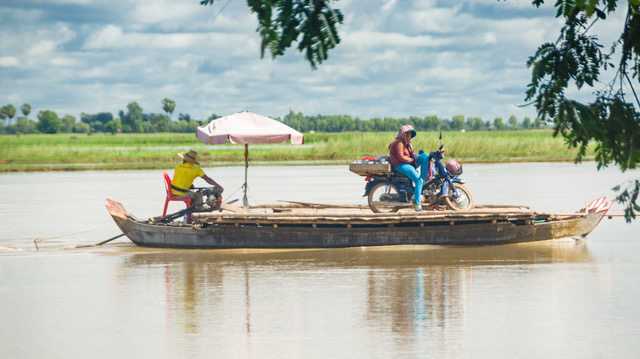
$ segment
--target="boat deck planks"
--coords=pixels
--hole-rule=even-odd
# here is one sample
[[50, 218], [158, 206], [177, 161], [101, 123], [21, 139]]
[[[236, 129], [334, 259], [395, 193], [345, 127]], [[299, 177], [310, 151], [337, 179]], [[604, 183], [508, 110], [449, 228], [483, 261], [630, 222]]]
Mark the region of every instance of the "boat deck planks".
[[290, 205], [269, 205], [253, 206], [250, 210], [241, 212], [236, 211], [232, 212], [225, 211], [215, 212], [193, 213], [194, 223], [238, 224], [346, 224], [344, 225], [409, 223], [416, 222], [424, 223], [435, 222], [449, 222], [453, 225], [457, 222], [478, 221], [524, 221], [547, 220], [575, 218], [585, 216], [588, 212], [581, 212], [564, 214], [533, 211], [524, 206], [476, 206], [472, 211], [454, 211], [448, 210], [415, 212], [411, 209], [405, 209], [392, 213], [373, 213], [368, 207], [356, 205], [337, 205], [296, 202], [292, 201]]

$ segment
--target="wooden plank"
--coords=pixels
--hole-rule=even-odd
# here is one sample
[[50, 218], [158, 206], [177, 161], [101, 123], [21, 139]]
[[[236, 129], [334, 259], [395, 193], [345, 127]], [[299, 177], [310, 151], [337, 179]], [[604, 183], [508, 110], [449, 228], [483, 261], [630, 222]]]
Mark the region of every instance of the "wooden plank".
[[310, 216], [294, 215], [281, 216], [280, 214], [274, 215], [234, 215], [224, 215], [217, 217], [201, 217], [197, 219], [205, 222], [226, 223], [248, 223], [261, 224], [266, 223], [297, 224], [313, 223], [322, 224], [344, 224], [348, 223], [359, 224], [374, 224], [405, 223], [422, 222], [427, 223], [455, 221], [453, 222], [482, 221], [529, 220], [534, 219], [531, 215], [524, 216], [511, 217], [504, 215], [500, 216], [492, 215], [466, 216], [460, 216], [443, 214], [428, 216], [420, 216], [416, 215], [412, 216], [392, 217], [362, 216], [330, 216], [324, 215], [320, 216], [314, 215]]
[[332, 208], [343, 208], [366, 209], [370, 207], [367, 205], [345, 205], [327, 204], [307, 202], [296, 201], [278, 200], [276, 201], [281, 202], [283, 202], [295, 204], [299, 205], [303, 207], [322, 208], [327, 208], [325, 209]]
[[523, 221], [528, 224], [536, 220], [555, 221], [584, 217], [589, 214], [585, 212], [567, 213], [556, 213], [536, 212], [521, 206], [499, 206], [482, 207], [469, 211], [453, 211], [449, 210], [416, 212], [407, 210], [390, 213], [372, 213], [367, 206], [357, 205], [336, 205], [294, 201], [287, 201], [288, 205], [280, 205], [263, 206], [261, 211], [249, 211], [237, 206], [223, 205], [223, 212], [215, 212], [193, 213], [196, 222], [203, 223], [257, 225], [318, 225], [388, 225], [404, 223], [414, 223], [424, 226], [424, 224], [451, 223], [460, 224], [473, 221], [484, 222]]
[[[352, 218], [378, 220], [394, 220], [398, 221], [403, 219], [428, 220], [435, 218], [448, 218], [454, 220], [475, 220], [496, 218], [497, 219], [523, 219], [539, 217], [548, 219], [548, 215], [537, 216], [533, 213], [484, 213], [462, 214], [454, 212], [446, 213], [442, 212], [426, 215], [383, 215], [376, 213], [310, 213], [293, 212], [283, 213], [278, 212], [274, 213], [237, 213], [215, 212], [213, 213], [194, 213], [194, 218], [217, 218], [240, 219], [264, 219], [288, 221], [294, 218], [322, 219], [327, 218], [336, 218], [347, 219]], [[570, 214], [563, 217], [572, 217], [583, 216], [583, 214]]]
[[245, 209], [242, 207], [232, 205], [224, 203], [221, 203], [221, 208], [224, 210], [232, 212], [241, 213], [250, 213], [250, 211]]
[[519, 208], [528, 210], [531, 208], [527, 206], [515, 205], [474, 205], [474, 208], [481, 209], [487, 209], [494, 208], [498, 209], [511, 208]]
[[284, 204], [281, 203], [277, 204], [262, 204], [250, 205], [250, 209], [263, 209], [282, 208], [304, 208], [304, 206], [296, 204]]
[[[504, 212], [500, 213], [492, 212], [459, 212], [451, 211], [395, 213], [377, 213], [357, 211], [352, 211], [332, 212], [326, 211], [322, 212], [314, 211], [310, 212], [306, 211], [294, 211], [285, 213], [276, 212], [270, 213], [240, 212], [242, 213], [214, 212], [194, 213], [195, 216], [201, 218], [215, 217], [226, 218], [278, 218], [285, 219], [295, 217], [317, 218], [328, 217], [357, 218], [387, 219], [416, 218], [425, 219], [444, 216], [451, 218], [470, 219], [489, 218], [493, 217], [500, 218], [528, 218], [538, 216], [549, 216], [548, 214], [532, 212]], [[583, 216], [583, 213], [574, 213], [572, 214], [554, 214], [557, 216]]]

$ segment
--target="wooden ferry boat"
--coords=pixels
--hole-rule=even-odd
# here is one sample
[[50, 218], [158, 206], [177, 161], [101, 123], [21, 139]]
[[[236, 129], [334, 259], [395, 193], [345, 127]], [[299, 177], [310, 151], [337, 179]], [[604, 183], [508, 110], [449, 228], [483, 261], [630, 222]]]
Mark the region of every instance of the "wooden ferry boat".
[[527, 207], [509, 206], [476, 206], [472, 211], [432, 211], [416, 212], [405, 209], [395, 213], [373, 213], [367, 206], [329, 205], [298, 202], [288, 202], [284, 204], [253, 206], [248, 210], [232, 206], [223, 206], [221, 211], [192, 214], [192, 223], [169, 222], [165, 223], [152, 219], [140, 219], [127, 212], [121, 203], [109, 199], [107, 208], [117, 225], [128, 238], [138, 246], [154, 247], [212, 249], [217, 248], [326, 248], [393, 245], [461, 245], [468, 246], [491, 245], [538, 241], [569, 237], [584, 237], [594, 229], [605, 215], [613, 203], [603, 197], [593, 201], [588, 207], [573, 213], [550, 213], [534, 211]]

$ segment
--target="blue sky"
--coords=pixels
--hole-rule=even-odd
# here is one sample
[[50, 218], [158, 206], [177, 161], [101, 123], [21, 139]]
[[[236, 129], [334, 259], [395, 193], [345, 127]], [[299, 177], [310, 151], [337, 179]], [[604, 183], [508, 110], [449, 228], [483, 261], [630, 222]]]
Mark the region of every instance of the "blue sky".
[[46, 109], [79, 117], [81, 113], [111, 112], [115, 115], [134, 100], [148, 113], [162, 113], [162, 98], [168, 97], [177, 103], [174, 114], [187, 113], [197, 119], [205, 119], [213, 113], [224, 115], [248, 109], [267, 116], [284, 116], [291, 110], [309, 115], [322, 114], [345, 114], [364, 119], [379, 117], [437, 116], [443, 118], [461, 115], [492, 120], [496, 117], [536, 117], [533, 106], [521, 107], [530, 75], [525, 63], [541, 43], [556, 40], [560, 25], [550, 4], [538, 10], [529, 1], [463, 0], [342, 0], [333, 3], [346, 17], [339, 29], [342, 41], [317, 70], [312, 70], [302, 54], [294, 49], [274, 61], [268, 54], [261, 60], [256, 17], [249, 12], [245, 0], [220, 0], [213, 6], [201, 6], [197, 0], [1, 0], [0, 5], [0, 105], [11, 103], [17, 108], [28, 102], [34, 114]]

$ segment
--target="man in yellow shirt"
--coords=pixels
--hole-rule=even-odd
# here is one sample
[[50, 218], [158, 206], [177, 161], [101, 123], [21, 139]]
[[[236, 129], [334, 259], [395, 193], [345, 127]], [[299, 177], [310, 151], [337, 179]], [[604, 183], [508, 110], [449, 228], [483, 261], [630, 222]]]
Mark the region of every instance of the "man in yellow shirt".
[[196, 177], [200, 177], [213, 186], [222, 193], [224, 189], [215, 181], [206, 175], [199, 165], [200, 164], [197, 160], [197, 152], [190, 150], [186, 153], [179, 153], [178, 155], [184, 162], [175, 168], [174, 176], [171, 182], [172, 193], [177, 197], [191, 198], [196, 205], [196, 208], [200, 209], [204, 203], [203, 202], [203, 194], [198, 191], [189, 190]]

